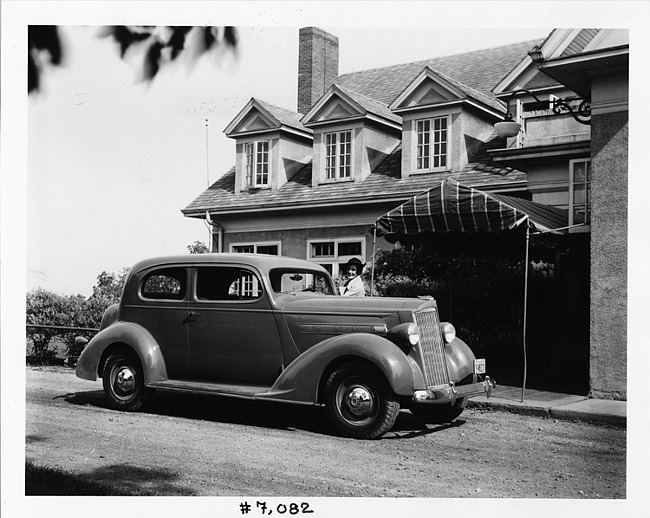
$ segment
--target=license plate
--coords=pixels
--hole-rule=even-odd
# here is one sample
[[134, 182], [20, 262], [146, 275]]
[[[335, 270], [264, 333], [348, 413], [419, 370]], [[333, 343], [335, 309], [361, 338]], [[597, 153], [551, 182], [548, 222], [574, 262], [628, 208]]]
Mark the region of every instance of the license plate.
[[474, 362], [474, 373], [477, 374], [485, 374], [486, 372], [486, 364], [485, 359], [475, 359]]

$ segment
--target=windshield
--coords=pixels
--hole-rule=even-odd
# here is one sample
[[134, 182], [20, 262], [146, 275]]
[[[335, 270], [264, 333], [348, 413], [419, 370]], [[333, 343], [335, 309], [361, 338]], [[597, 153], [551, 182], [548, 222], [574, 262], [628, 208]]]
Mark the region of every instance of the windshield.
[[270, 279], [273, 290], [277, 293], [289, 293], [312, 292], [320, 293], [330, 295], [334, 295], [334, 287], [329, 275], [319, 272], [303, 270], [289, 269], [275, 269], [270, 272]]

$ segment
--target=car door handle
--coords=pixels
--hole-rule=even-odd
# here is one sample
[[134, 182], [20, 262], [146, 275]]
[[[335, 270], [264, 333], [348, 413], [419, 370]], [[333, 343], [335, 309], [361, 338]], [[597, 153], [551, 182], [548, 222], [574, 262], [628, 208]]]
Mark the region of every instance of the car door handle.
[[192, 323], [190, 322], [195, 322], [196, 320], [194, 317], [198, 315], [198, 313], [190, 311], [187, 316], [183, 321], [182, 323], [185, 324]]

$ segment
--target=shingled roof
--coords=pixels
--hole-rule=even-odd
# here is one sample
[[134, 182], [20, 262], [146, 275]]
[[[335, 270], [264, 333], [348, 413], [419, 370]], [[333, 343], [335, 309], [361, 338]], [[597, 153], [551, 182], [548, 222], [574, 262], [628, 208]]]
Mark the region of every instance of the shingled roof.
[[287, 126], [296, 128], [308, 132], [312, 132], [302, 124], [301, 120], [304, 115], [272, 104], [259, 98], [255, 98], [255, 101], [261, 105], [265, 109], [282, 124]]
[[540, 40], [530, 40], [523, 42], [447, 56], [344, 74], [339, 77], [337, 84], [388, 105], [407, 87], [426, 66], [453, 79], [457, 83], [461, 83], [490, 97], [494, 97], [491, 89], [513, 69]]
[[[448, 172], [414, 175], [401, 179], [401, 146], [397, 147], [363, 182], [346, 182], [330, 183], [311, 187], [312, 163], [308, 163], [278, 190], [243, 190], [235, 196], [235, 168], [233, 167], [182, 211], [187, 216], [203, 216], [206, 210], [216, 214], [252, 210], [318, 206], [336, 201], [340, 204], [352, 204], [367, 200], [405, 200], [433, 186], [446, 178], [461, 174], [465, 184], [484, 190], [506, 189], [521, 187], [526, 181], [526, 173], [492, 163], [484, 149], [497, 145], [505, 148], [505, 142], [492, 140], [482, 145], [472, 161], [459, 173]], [[532, 40], [488, 49], [351, 73], [340, 76], [336, 84], [344, 92], [370, 112], [385, 114], [388, 107], [403, 90], [428, 66], [471, 96], [505, 112], [505, 108], [493, 95], [492, 90], [522, 59], [540, 40]], [[264, 103], [265, 107], [279, 120], [291, 125], [300, 119], [300, 114]]]
[[[363, 182], [343, 182], [321, 185], [316, 188], [311, 187], [312, 162], [305, 166], [279, 190], [275, 191], [264, 189], [241, 192], [235, 196], [235, 167], [230, 170], [182, 211], [186, 216], [203, 215], [207, 209], [214, 214], [235, 212], [239, 210], [321, 206], [335, 201], [341, 204], [356, 204], [364, 200], [380, 201], [384, 199], [405, 200], [435, 185], [445, 179], [460, 174], [450, 172], [413, 175], [407, 178], [400, 178], [402, 146], [398, 146]], [[493, 163], [487, 152], [488, 147], [504, 148], [505, 140], [494, 137], [479, 148], [471, 161], [461, 172], [464, 183], [483, 190], [507, 189], [509, 186], [516, 187], [526, 180], [526, 174], [520, 171]]]

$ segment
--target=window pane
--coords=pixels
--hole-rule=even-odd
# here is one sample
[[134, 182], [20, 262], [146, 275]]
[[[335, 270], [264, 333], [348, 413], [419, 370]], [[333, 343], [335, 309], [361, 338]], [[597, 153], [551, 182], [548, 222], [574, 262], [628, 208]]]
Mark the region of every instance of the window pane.
[[257, 253], [259, 254], [278, 255], [278, 246], [276, 245], [258, 245], [257, 248]]
[[336, 174], [336, 134], [326, 134], [326, 179], [334, 179]]
[[236, 246], [233, 246], [232, 249], [234, 253], [254, 253], [254, 245], [240, 245]]
[[143, 297], [147, 298], [162, 299], [181, 300], [185, 297], [186, 271], [182, 268], [171, 268], [169, 269], [159, 270], [148, 275], [144, 280], [141, 291]]
[[585, 211], [584, 207], [580, 208], [574, 208], [573, 213], [573, 224], [576, 224], [585, 223]]
[[334, 242], [325, 242], [323, 243], [312, 243], [312, 257], [334, 257]]
[[254, 147], [253, 143], [246, 143], [245, 146], [246, 164], [245, 168], [246, 180], [246, 186], [249, 187], [253, 185], [254, 156]]
[[431, 120], [422, 120], [417, 122], [416, 126], [417, 136], [416, 165], [416, 169], [429, 169], [430, 165], [430, 156], [431, 152], [430, 147], [430, 134]]
[[574, 204], [585, 204], [586, 202], [586, 187], [583, 185], [576, 185], [574, 188], [573, 200]]
[[257, 149], [256, 185], [268, 185], [268, 156], [269, 142], [257, 142]]
[[296, 293], [307, 291], [322, 293], [331, 295], [334, 294], [332, 286], [327, 277], [319, 272], [301, 270], [275, 269], [270, 272], [269, 276], [272, 287], [275, 292]]
[[584, 181], [586, 177], [585, 170], [585, 163], [583, 162], [577, 162], [575, 163], [574, 164], [574, 182], [582, 182]]
[[197, 297], [201, 300], [232, 300], [238, 298], [239, 286], [238, 282], [240, 274], [240, 269], [231, 267], [199, 267], [197, 271]]
[[352, 242], [348, 243], [338, 243], [338, 256], [357, 256], [361, 255], [361, 242]]

